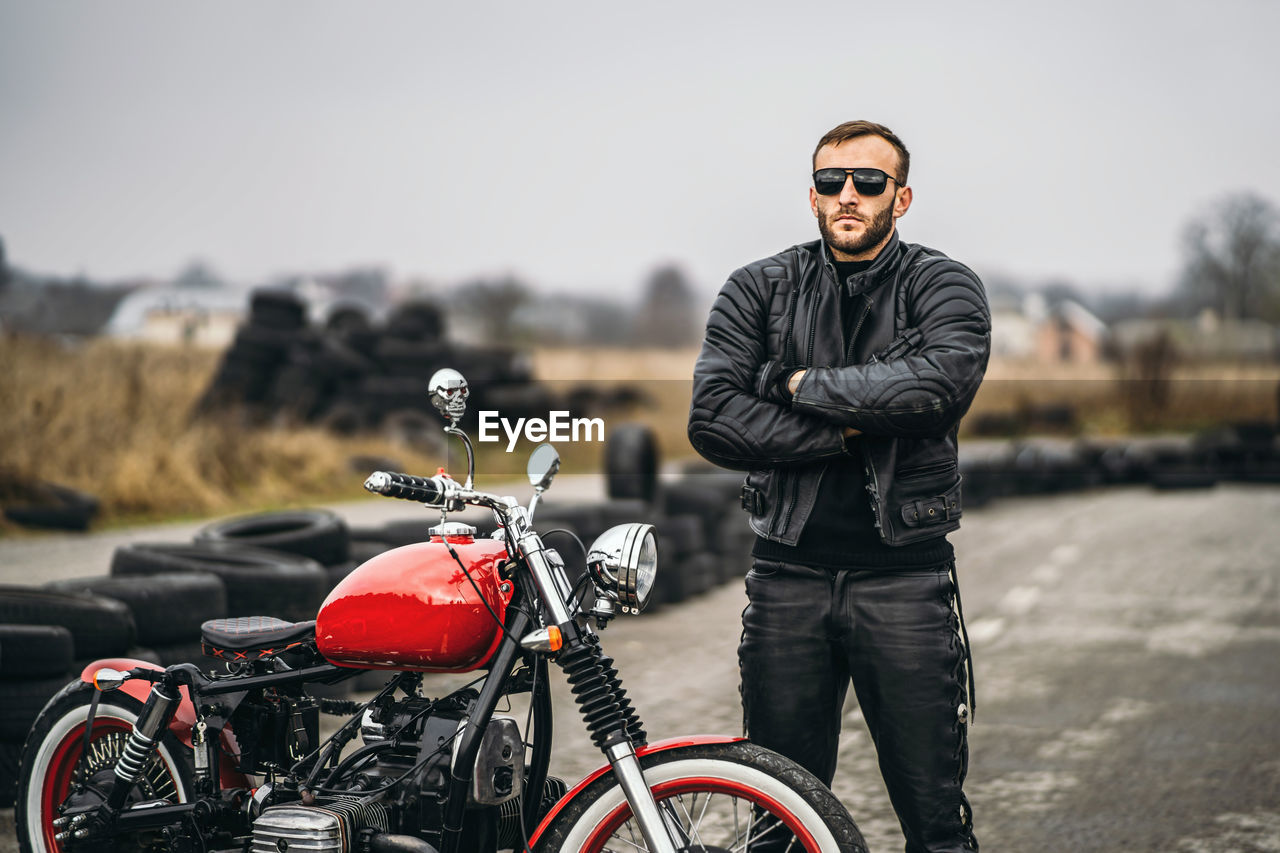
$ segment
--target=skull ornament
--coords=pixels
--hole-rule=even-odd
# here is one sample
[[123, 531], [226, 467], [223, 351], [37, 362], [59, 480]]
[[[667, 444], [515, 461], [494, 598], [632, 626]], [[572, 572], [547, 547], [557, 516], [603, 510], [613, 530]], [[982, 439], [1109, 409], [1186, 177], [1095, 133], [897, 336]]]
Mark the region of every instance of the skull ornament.
[[442, 368], [433, 374], [429, 383], [431, 401], [436, 408], [454, 424], [464, 416], [469, 395], [469, 386], [466, 380], [458, 371], [448, 368]]

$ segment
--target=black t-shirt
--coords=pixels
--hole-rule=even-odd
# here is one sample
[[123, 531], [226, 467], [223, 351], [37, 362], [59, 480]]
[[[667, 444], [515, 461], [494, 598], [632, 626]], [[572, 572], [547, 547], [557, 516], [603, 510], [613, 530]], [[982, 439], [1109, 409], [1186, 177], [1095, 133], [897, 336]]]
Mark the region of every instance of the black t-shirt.
[[[796, 546], [790, 546], [758, 538], [752, 556], [836, 569], [903, 569], [932, 567], [951, 560], [955, 554], [951, 545], [943, 536], [903, 546], [889, 546], [882, 541], [871, 506], [860, 435], [845, 440], [848, 454], [828, 462], [814, 507]], [[836, 270], [842, 323], [850, 334], [858, 301], [845, 284], [848, 276], [869, 268], [873, 261], [849, 262], [833, 261]]]

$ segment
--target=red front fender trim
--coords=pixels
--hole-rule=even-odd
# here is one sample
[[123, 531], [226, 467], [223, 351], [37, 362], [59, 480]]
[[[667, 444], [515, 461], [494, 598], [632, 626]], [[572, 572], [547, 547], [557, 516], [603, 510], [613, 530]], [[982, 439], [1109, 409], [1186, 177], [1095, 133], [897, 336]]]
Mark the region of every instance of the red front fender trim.
[[[222, 729], [220, 781], [223, 788], [255, 787], [250, 779], [235, 769], [240, 750], [234, 733], [229, 724]], [[187, 686], [180, 688], [180, 702], [169, 725], [169, 730], [188, 748], [192, 747], [191, 733], [196, 721], [196, 715]], [[165, 668], [144, 660], [125, 658], [98, 659], [87, 665], [80, 674], [80, 681], [92, 685], [95, 673], [100, 669], [107, 668], [123, 671], [139, 668], [161, 671]], [[125, 680], [119, 690], [143, 703], [147, 701], [151, 688], [151, 682], [135, 679]]]
[[[637, 755], [641, 756], [696, 745], [730, 743], [744, 740], [744, 738], [719, 735], [689, 735], [658, 741], [637, 749]], [[557, 802], [538, 826], [530, 840], [530, 847], [535, 846], [543, 832], [549, 827], [561, 811], [565, 807], [586, 787], [607, 773], [612, 772], [612, 766], [605, 763], [580, 781]]]

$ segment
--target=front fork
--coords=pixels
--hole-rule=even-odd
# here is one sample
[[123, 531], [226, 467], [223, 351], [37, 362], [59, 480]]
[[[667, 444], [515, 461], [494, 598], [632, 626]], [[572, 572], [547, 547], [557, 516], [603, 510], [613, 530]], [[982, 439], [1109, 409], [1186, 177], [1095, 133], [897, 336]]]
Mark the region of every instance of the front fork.
[[668, 825], [663, 819], [651, 790], [643, 775], [637, 755], [629, 742], [622, 742], [611, 747], [605, 752], [635, 817], [639, 824], [648, 849], [657, 853], [676, 853], [676, 848], [670, 837]]
[[656, 853], [676, 853], [677, 847], [671, 838], [668, 823], [664, 820], [643, 773], [635, 748], [647, 743], [647, 735], [625, 692], [612, 661], [599, 650], [597, 637], [585, 631], [583, 636], [577, 637], [562, 650], [556, 661], [564, 671], [593, 741], [608, 759], [650, 850]]
[[597, 637], [586, 627], [579, 628], [569, 613], [570, 585], [560, 565], [549, 559], [540, 538], [529, 528], [522, 517], [512, 524], [516, 542], [550, 617], [550, 624], [556, 625], [564, 637], [564, 645], [556, 659], [566, 675], [594, 743], [607, 757], [652, 853], [673, 853], [677, 850], [642, 771], [634, 747], [646, 744], [647, 735], [622, 686], [612, 661], [600, 651]]

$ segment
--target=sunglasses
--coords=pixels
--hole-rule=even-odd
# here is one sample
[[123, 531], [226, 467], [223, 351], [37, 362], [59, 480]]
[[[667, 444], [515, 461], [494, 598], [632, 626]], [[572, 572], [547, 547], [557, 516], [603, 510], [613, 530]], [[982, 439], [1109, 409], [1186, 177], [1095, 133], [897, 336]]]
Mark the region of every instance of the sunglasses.
[[826, 196], [837, 195], [841, 193], [848, 177], [852, 177], [855, 190], [860, 196], [876, 196], [884, 192], [888, 181], [897, 180], [881, 170], [873, 168], [846, 169], [842, 168], [824, 168], [813, 172], [814, 187], [817, 193]]

